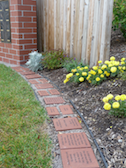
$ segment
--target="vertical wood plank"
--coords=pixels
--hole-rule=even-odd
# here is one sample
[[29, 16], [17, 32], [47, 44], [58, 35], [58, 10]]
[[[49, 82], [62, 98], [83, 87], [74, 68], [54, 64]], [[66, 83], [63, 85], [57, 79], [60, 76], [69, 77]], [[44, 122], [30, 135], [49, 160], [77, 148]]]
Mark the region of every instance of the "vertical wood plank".
[[73, 57], [73, 50], [74, 44], [73, 46], [74, 34], [74, 27], [75, 13], [75, 4], [74, 0], [72, 0], [71, 3], [71, 24], [70, 37], [70, 57]]
[[54, 19], [54, 0], [48, 0], [48, 50], [50, 50], [54, 49], [54, 39], [53, 41], [54, 37], [54, 21], [53, 23]]
[[77, 53], [77, 49], [78, 45], [77, 47], [78, 41], [78, 31], [79, 25], [78, 27], [79, 21], [79, 12], [80, 4], [80, 0], [75, 0], [75, 16], [74, 29], [74, 45], [73, 52], [74, 50], [73, 55], [73, 56], [77, 58], [78, 62], [79, 60], [80, 59], [76, 56], [78, 56]]
[[48, 16], [47, 12], [48, 0], [44, 1], [44, 52], [48, 50], [48, 38], [47, 40], [48, 36]]
[[83, 29], [83, 24], [84, 10], [84, 0], [80, 0], [80, 5], [79, 9], [80, 7], [79, 12], [79, 18], [78, 29], [78, 33], [77, 48], [77, 57], [80, 62], [81, 58], [81, 54], [82, 48], [82, 43]]
[[41, 34], [41, 41], [42, 39], [41, 48], [41, 52], [44, 51], [44, 25], [45, 27], [44, 22], [44, 0], [39, 0], [41, 1], [40, 6], [41, 8], [40, 13], [41, 21], [40, 25], [41, 24], [40, 28]]
[[111, 35], [112, 20], [113, 14], [113, 0], [111, 0], [108, 2], [107, 13], [107, 19], [106, 26], [107, 24], [106, 28], [106, 32], [105, 43], [104, 53], [104, 57], [103, 61], [110, 59], [109, 58], [110, 47]]
[[100, 54], [100, 60], [102, 60], [103, 62], [104, 58], [104, 52], [105, 42], [106, 28], [107, 24], [106, 26], [107, 12], [108, 1], [109, 2], [108, 0], [104, 0], [103, 14], [102, 27], [102, 32], [101, 41]]
[[56, 0], [54, 0], [54, 49], [56, 49]]
[[[40, 52], [41, 50], [41, 41], [42, 43], [41, 36], [41, 29], [40, 22], [41, 24], [40, 20], [41, 22], [40, 17], [41, 19], [40, 10], [40, 6], [39, 6], [41, 2], [42, 1], [38, 0], [37, 2], [36, 0], [37, 14], [37, 48]], [[39, 36], [40, 36], [40, 37], [39, 38]]]
[[71, 17], [70, 13], [71, 11], [70, 0], [67, 0], [67, 27], [66, 31], [67, 35], [66, 40], [66, 53], [68, 53], [69, 55], [70, 51], [70, 27], [71, 23], [70, 25], [71, 19], [70, 15]]
[[59, 38], [60, 42], [59, 43], [60, 46], [59, 47], [61, 50], [63, 47], [63, 0], [60, 0], [60, 21], [59, 25], [60, 31], [59, 36], [60, 34]]
[[63, 11], [64, 9], [63, 13], [64, 17], [62, 18], [64, 18], [63, 21], [63, 50], [66, 51], [66, 34], [67, 20], [67, 0], [64, 0], [64, 2], [63, 0], [64, 6]]
[[81, 38], [83, 38], [82, 42], [82, 46], [81, 59], [83, 63], [86, 63], [86, 52], [87, 42], [87, 38], [88, 24], [88, 17], [89, 9], [90, 1], [89, 0], [85, 0], [85, 2], [84, 6], [85, 4], [84, 9], [84, 15], [83, 30], [83, 37]]
[[100, 58], [100, 52], [101, 44], [102, 30], [102, 26], [103, 14], [104, 4], [104, 0], [101, 0], [100, 3], [100, 7], [99, 20], [99, 29], [98, 40], [97, 53], [97, 62]]
[[57, 0], [56, 9], [56, 49], [59, 49], [60, 47], [60, 37], [59, 39], [60, 35], [60, 0]]
[[92, 38], [93, 26], [94, 12], [94, 0], [92, 1], [90, 1], [89, 13], [88, 22], [88, 30], [87, 35], [88, 33], [87, 37], [87, 41], [86, 56], [86, 63], [89, 64], [90, 64], [90, 60], [91, 48]]
[[99, 15], [100, 7], [99, 9], [100, 5], [100, 1], [96, 0], [95, 0], [94, 9], [94, 15], [93, 30], [92, 40], [91, 49], [90, 64], [91, 67], [97, 64], [96, 60], [97, 61], [96, 49], [97, 50], [98, 39], [99, 27]]

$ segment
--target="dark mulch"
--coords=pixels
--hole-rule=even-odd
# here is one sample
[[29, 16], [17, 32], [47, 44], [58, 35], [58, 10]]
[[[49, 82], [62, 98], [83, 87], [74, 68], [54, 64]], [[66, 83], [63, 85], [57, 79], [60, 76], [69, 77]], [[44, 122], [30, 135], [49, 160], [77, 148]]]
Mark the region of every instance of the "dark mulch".
[[[85, 82], [86, 83], [76, 84], [64, 84], [63, 82], [67, 73], [62, 67], [61, 69], [53, 70], [46, 70], [46, 69], [38, 73], [41, 73], [47, 77], [51, 80], [64, 92], [63, 95], [73, 101], [77, 108], [81, 113], [84, 117], [87, 123], [94, 135], [101, 149], [105, 156], [108, 163], [111, 168], [121, 168], [126, 167], [126, 118], [117, 118], [109, 115], [108, 112], [103, 109], [103, 105], [102, 98], [106, 96], [107, 94], [112, 93], [113, 95], [122, 94], [126, 94], [126, 81], [124, 81], [120, 79], [113, 79], [103, 82], [101, 85], [97, 86], [92, 86]], [[117, 61], [121, 59], [119, 58], [125, 57], [126, 59], [126, 40], [123, 39], [121, 33], [119, 32], [112, 32], [111, 48], [110, 52], [110, 56], [115, 56]]]

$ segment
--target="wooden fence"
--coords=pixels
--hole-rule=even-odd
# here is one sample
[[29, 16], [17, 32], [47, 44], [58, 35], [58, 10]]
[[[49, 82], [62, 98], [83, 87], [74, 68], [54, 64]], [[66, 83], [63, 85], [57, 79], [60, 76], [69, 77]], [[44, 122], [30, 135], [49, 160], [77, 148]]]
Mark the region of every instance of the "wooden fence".
[[47, 51], [53, 49], [62, 49], [72, 57], [76, 57], [78, 60], [82, 60], [84, 63], [88, 63], [91, 66], [96, 65], [98, 60], [105, 60], [109, 58], [110, 45], [111, 31], [112, 22], [113, 8], [113, 0], [37, 0], [37, 11], [38, 33], [38, 51]]

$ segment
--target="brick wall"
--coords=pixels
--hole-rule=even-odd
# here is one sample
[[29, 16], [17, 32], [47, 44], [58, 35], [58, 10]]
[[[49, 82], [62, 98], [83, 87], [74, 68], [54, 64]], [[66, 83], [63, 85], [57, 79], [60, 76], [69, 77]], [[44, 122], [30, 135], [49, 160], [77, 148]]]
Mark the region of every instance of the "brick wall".
[[23, 64], [27, 61], [28, 57], [28, 53], [32, 51], [33, 50], [37, 50], [37, 32], [36, 5], [36, 0], [11, 0], [9, 1], [10, 5], [10, 15], [11, 33], [11, 43], [1, 43], [1, 35], [0, 38], [0, 61], [7, 62], [5, 63], [15, 64], [20, 65], [18, 64]]

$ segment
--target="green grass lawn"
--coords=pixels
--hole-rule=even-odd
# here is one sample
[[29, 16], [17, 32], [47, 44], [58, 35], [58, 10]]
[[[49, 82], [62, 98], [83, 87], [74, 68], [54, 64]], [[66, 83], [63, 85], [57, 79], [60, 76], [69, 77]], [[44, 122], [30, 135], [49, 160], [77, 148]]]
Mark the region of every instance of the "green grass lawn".
[[39, 103], [35, 98], [34, 94], [31, 88], [24, 79], [23, 79], [15, 72], [9, 68], [5, 66], [0, 64], [0, 167], [3, 168], [50, 168], [51, 162], [51, 143], [48, 136], [44, 131], [46, 126], [45, 122], [46, 116], [46, 112], [42, 108]]

